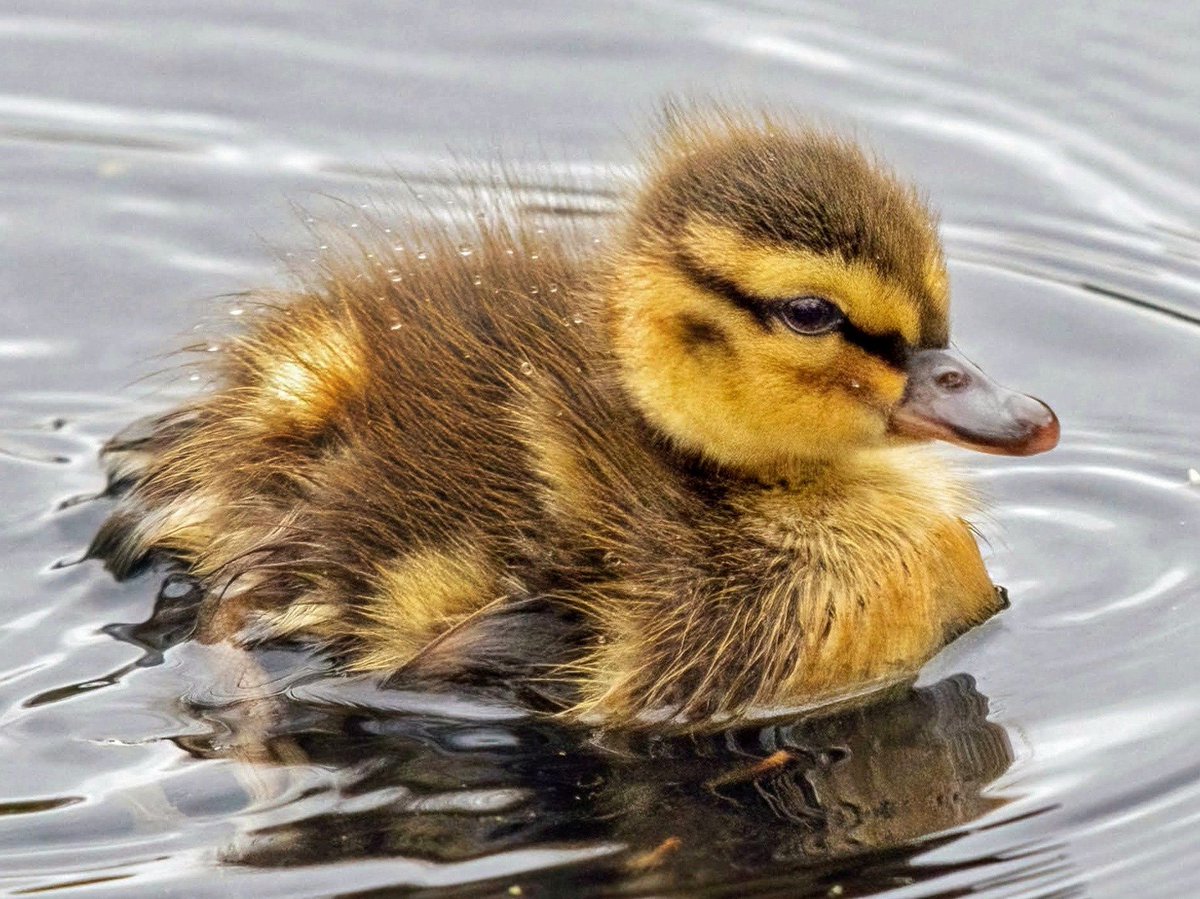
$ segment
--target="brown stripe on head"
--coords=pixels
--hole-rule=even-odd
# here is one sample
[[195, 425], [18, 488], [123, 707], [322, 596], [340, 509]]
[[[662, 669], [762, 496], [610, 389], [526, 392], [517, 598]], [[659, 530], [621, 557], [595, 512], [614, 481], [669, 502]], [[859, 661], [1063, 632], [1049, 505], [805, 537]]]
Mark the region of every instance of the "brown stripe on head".
[[777, 302], [804, 295], [819, 296], [836, 302], [856, 328], [881, 338], [895, 334], [913, 346], [923, 345], [926, 339], [944, 329], [934, 308], [911, 294], [905, 285], [880, 274], [876, 267], [860, 262], [846, 263], [841, 257], [752, 239], [726, 224], [697, 218], [689, 221], [679, 236], [676, 259], [683, 261], [681, 273], [729, 306], [746, 309], [765, 326], [769, 324], [770, 307]]
[[738, 235], [744, 242], [829, 259], [851, 268], [868, 269], [880, 280], [896, 285], [909, 298], [921, 321], [919, 343], [925, 347], [946, 344], [947, 293], [941, 247], [934, 214], [913, 187], [846, 138], [818, 128], [782, 123], [772, 117], [719, 108], [691, 109], [677, 107], [667, 109], [660, 138], [647, 162], [648, 175], [632, 224], [636, 242], [677, 246], [697, 221], [718, 226]]
[[690, 352], [696, 353], [708, 350], [715, 350], [727, 353], [732, 351], [730, 337], [716, 321], [691, 312], [681, 312], [676, 317], [681, 344]]

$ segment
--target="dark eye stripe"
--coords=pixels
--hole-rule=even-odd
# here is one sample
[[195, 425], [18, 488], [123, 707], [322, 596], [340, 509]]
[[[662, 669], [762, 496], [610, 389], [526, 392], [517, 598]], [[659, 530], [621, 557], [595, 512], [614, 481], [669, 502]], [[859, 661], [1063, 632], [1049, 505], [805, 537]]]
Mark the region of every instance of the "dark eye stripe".
[[[728, 279], [704, 269], [683, 252], [676, 255], [676, 265], [694, 284], [725, 299], [733, 305], [751, 314], [764, 330], [770, 330], [772, 319], [772, 311], [778, 301], [770, 301], [755, 297], [744, 292]], [[876, 334], [862, 330], [846, 318], [837, 331], [845, 340], [896, 369], [904, 370], [912, 348], [899, 332]]]
[[677, 267], [696, 285], [725, 299], [735, 306], [751, 314], [764, 330], [769, 330], [771, 303], [757, 298], [743, 292], [732, 281], [704, 269], [684, 253], [678, 253], [676, 259]]
[[840, 332], [845, 340], [897, 369], [902, 370], [906, 367], [911, 350], [910, 346], [903, 336], [897, 332], [889, 332], [885, 334], [875, 334], [860, 329], [847, 319], [842, 324]]

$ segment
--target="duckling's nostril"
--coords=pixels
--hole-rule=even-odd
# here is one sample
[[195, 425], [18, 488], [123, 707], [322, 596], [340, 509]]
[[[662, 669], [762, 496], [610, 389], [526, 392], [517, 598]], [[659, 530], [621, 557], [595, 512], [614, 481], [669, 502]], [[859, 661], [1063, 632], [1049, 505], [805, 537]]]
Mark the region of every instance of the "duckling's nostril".
[[970, 385], [971, 379], [969, 375], [961, 370], [953, 369], [949, 369], [939, 374], [935, 377], [935, 381], [938, 386], [944, 390], [949, 391], [959, 391]]

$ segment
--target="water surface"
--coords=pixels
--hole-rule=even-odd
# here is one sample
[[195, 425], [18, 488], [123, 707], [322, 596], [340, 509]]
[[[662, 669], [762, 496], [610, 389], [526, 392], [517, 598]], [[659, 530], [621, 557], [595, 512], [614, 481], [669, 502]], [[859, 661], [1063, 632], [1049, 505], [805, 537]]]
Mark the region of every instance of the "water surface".
[[[385, 896], [422, 888], [430, 895], [1183, 896], [1200, 893], [1197, 853], [1200, 644], [1200, 487], [1188, 481], [1200, 462], [1200, 79], [1194, 4], [1179, 0], [1147, 9], [1113, 0], [1018, 15], [1005, 3], [650, 2], [646, 3], [340, 3], [128, 2], [116, 6], [42, 0], [0, 8], [0, 569], [0, 882], [7, 891], [113, 896]], [[630, 137], [669, 90], [787, 104], [853, 130], [923, 184], [942, 213], [955, 295], [955, 342], [995, 376], [1051, 400], [1065, 425], [1059, 451], [1018, 462], [962, 456], [990, 497], [988, 567], [1012, 595], [1013, 607], [933, 660], [915, 687], [870, 710], [692, 740], [601, 742], [474, 703], [383, 691], [329, 676], [303, 652], [268, 653], [269, 682], [252, 690], [223, 676], [223, 661], [187, 641], [187, 591], [157, 571], [118, 585], [94, 562], [76, 564], [105, 511], [95, 452], [123, 424], [201, 387], [187, 375], [141, 380], [173, 363], [161, 353], [219, 330], [231, 307], [211, 298], [280, 280], [280, 257], [320, 252], [293, 203], [353, 224], [358, 206], [435, 187], [449, 163], [506, 157], [533, 181], [544, 166], [581, 184], [573, 203], [601, 209], [632, 155]]]

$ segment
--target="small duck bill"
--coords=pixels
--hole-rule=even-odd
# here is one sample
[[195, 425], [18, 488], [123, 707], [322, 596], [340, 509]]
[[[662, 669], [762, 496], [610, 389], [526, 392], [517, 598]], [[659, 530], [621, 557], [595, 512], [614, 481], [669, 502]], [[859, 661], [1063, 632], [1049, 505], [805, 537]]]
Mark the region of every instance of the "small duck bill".
[[926, 349], [913, 354], [907, 366], [909, 380], [904, 396], [891, 417], [891, 433], [918, 439], [940, 439], [975, 451], [1008, 456], [1030, 456], [1053, 449], [1059, 441], [1060, 427], [1057, 417], [1047, 404], [1031, 396], [1013, 391], [996, 382], [954, 349]]

